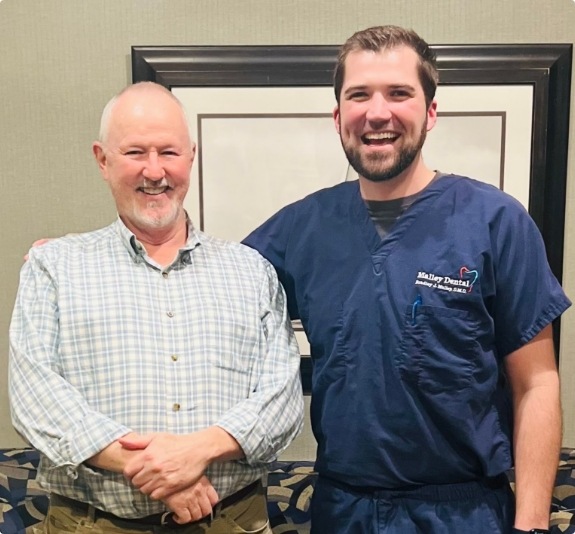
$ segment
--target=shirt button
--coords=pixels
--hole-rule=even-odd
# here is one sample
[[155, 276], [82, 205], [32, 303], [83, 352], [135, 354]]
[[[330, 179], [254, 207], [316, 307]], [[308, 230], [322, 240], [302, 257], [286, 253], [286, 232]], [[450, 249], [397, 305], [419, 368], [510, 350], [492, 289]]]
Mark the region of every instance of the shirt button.
[[171, 318], [174, 317], [174, 313], [172, 311], [168, 311], [167, 314], [167, 316]]
[[172, 355], [171, 356], [172, 361], [176, 362], [177, 360], [178, 362], [178, 357], [179, 359], [178, 355], [174, 354]]
[[162, 275], [164, 279], [168, 278], [168, 272], [164, 272], [166, 271], [162, 272]]
[[176, 412], [180, 410], [180, 404], [178, 403], [174, 403], [172, 408], [174, 412]]

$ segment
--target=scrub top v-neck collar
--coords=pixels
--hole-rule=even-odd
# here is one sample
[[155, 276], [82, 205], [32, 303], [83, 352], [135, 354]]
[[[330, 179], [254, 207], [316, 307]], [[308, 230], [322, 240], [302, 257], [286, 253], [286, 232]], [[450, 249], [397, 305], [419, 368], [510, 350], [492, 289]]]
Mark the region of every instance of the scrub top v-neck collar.
[[390, 229], [388, 234], [382, 239], [378, 233], [377, 229], [369, 214], [365, 201], [361, 195], [359, 181], [356, 182], [350, 210], [353, 220], [356, 224], [370, 254], [381, 260], [386, 258], [391, 252], [396, 244], [410, 227], [413, 222], [417, 219], [422, 210], [429, 210], [429, 204], [423, 201], [439, 195], [456, 181], [448, 175], [441, 175], [424, 188], [411, 205], [397, 219]]

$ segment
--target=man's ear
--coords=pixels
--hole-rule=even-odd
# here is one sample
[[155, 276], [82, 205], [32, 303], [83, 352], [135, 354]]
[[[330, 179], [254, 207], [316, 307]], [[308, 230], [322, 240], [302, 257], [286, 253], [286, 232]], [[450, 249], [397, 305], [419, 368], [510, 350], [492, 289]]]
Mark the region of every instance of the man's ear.
[[429, 131], [435, 126], [437, 118], [437, 101], [434, 99], [431, 103], [427, 111], [427, 131]]
[[340, 134], [340, 123], [339, 118], [340, 114], [339, 109], [339, 105], [334, 106], [333, 114], [332, 112], [335, 128], [337, 133]]
[[95, 141], [92, 146], [92, 150], [97, 163], [105, 179], [106, 179], [107, 175], [107, 159], [103, 147], [101, 143], [97, 141]]

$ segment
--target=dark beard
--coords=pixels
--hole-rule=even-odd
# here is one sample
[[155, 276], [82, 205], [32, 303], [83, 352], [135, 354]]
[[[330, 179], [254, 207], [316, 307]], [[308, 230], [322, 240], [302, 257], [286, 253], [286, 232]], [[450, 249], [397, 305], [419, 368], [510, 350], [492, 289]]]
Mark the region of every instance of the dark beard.
[[[427, 127], [427, 120], [420, 133], [419, 138], [415, 144], [405, 147], [400, 151], [399, 156], [393, 164], [389, 167], [381, 169], [372, 169], [367, 167], [362, 161], [359, 150], [348, 148], [342, 143], [343, 149], [350, 164], [355, 171], [362, 177], [373, 182], [381, 182], [390, 180], [398, 176], [410, 166], [420, 152], [426, 139]], [[372, 160], [376, 164], [380, 159], [380, 155], [374, 154]]]

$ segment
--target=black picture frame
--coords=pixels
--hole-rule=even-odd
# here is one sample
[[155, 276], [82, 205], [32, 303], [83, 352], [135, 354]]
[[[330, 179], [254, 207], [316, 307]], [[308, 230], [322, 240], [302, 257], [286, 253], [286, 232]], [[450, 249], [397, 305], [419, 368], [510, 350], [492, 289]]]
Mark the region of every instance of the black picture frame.
[[[530, 85], [533, 89], [532, 131], [529, 194], [529, 211], [542, 233], [551, 269], [561, 283], [563, 272], [563, 258], [571, 73], [573, 44], [492, 44], [488, 45], [432, 45], [436, 53], [441, 85]], [[170, 89], [177, 87], [229, 87], [332, 86], [333, 71], [339, 47], [328, 45], [304, 45], [300, 46], [132, 46], [132, 82], [149, 80], [159, 83]], [[305, 388], [309, 389], [310, 362], [301, 362]], [[559, 346], [559, 322], [553, 325], [557, 350]]]

